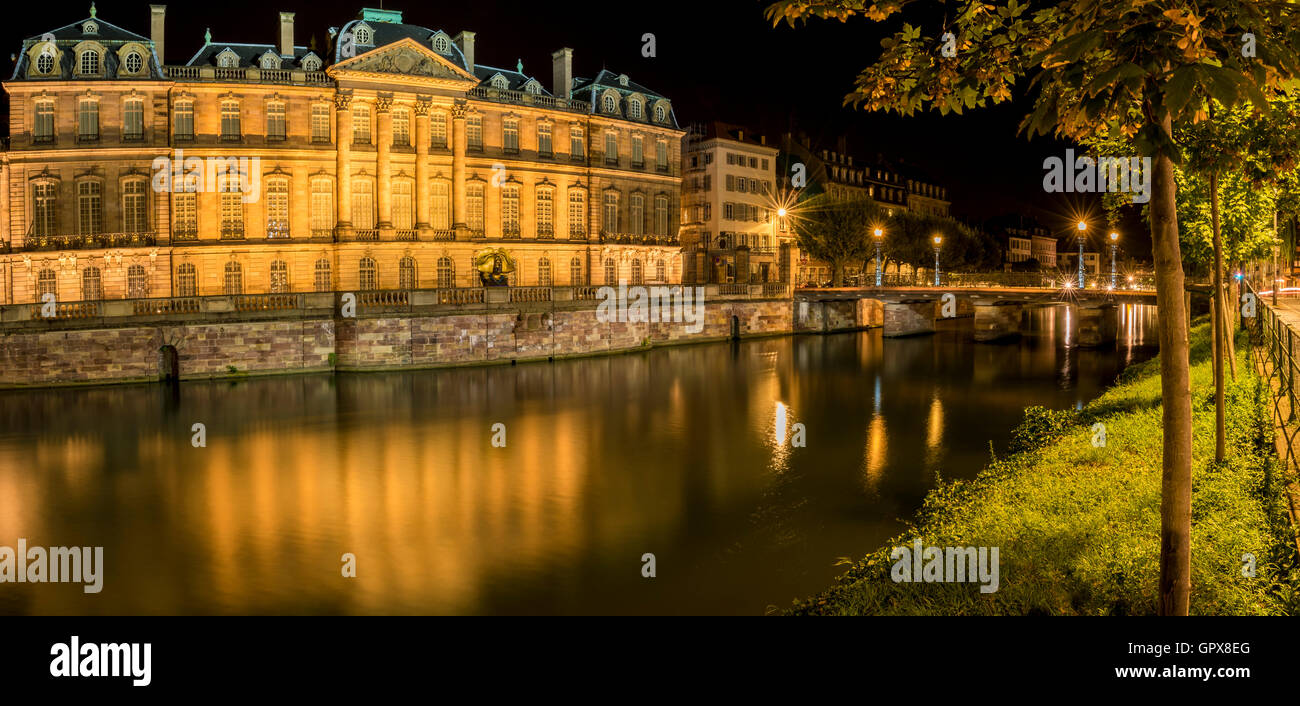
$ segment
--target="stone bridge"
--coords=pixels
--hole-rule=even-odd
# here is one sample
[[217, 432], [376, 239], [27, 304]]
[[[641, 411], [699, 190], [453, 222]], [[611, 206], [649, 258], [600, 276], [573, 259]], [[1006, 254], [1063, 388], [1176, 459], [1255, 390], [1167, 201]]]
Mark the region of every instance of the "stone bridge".
[[1118, 303], [1156, 304], [1155, 292], [1151, 290], [1079, 290], [1019, 287], [991, 288], [959, 287], [883, 287], [879, 288], [830, 288], [797, 290], [794, 295], [794, 324], [797, 331], [830, 331], [881, 326], [886, 337], [908, 336], [935, 332], [936, 320], [973, 318], [975, 341], [991, 342], [1019, 336], [1024, 312], [1027, 308], [1066, 305], [1076, 309], [1077, 343], [1082, 346], [1099, 346], [1115, 341], [1118, 329]]

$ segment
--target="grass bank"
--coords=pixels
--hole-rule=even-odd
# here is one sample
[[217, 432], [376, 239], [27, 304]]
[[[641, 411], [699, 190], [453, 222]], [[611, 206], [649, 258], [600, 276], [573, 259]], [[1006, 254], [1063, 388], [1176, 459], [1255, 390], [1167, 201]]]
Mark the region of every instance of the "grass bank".
[[[795, 602], [792, 614], [993, 615], [997, 614], [1108, 615], [1156, 614], [1160, 540], [1161, 424], [1159, 361], [1155, 359], [1129, 368], [1115, 386], [1081, 411], [1027, 410], [1025, 422], [1014, 432], [1011, 455], [996, 459], [974, 480], [944, 483], [931, 492], [909, 530], [857, 562], [824, 594]], [[1192, 330], [1193, 464], [1191, 613], [1196, 614], [1300, 615], [1300, 573], [1278, 470], [1264, 382], [1250, 369], [1244, 335], [1238, 345], [1238, 380], [1226, 383], [1228, 459], [1214, 463], [1214, 400], [1208, 323], [1201, 323]], [[895, 583], [891, 578], [891, 548], [911, 545], [919, 537], [925, 546], [999, 547], [999, 589], [981, 594], [978, 583]], [[1254, 578], [1243, 575], [1245, 553], [1255, 556]], [[1093, 445], [1098, 422], [1105, 427], [1105, 447]]]

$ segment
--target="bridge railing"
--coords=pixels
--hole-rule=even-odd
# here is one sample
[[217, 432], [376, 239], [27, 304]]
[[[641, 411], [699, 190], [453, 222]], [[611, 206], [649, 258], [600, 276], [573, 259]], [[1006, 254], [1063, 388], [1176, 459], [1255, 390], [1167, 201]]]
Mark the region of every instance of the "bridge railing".
[[[939, 288], [1018, 288], [1077, 289], [1077, 279], [1074, 273], [1052, 272], [1032, 273], [1002, 272], [940, 272]], [[882, 273], [881, 286], [899, 288], [922, 288], [935, 286], [934, 273], [917, 275]], [[1123, 275], [1116, 278], [1116, 289], [1124, 291], [1155, 291], [1154, 277], [1139, 275]], [[1085, 290], [1108, 290], [1111, 282], [1109, 272], [1101, 275], [1086, 275], [1085, 280]], [[876, 280], [873, 273], [862, 276], [856, 276], [845, 282], [845, 287], [874, 289]], [[799, 288], [821, 288], [816, 284], [803, 283]]]
[[[1259, 292], [1251, 281], [1243, 279], [1241, 293], [1255, 297], [1253, 302], [1232, 303], [1233, 307], [1242, 306], [1240, 323], [1251, 335], [1251, 361], [1265, 382], [1271, 404], [1271, 416], [1279, 443], [1280, 462], [1293, 479], [1300, 473], [1300, 455], [1297, 448], [1297, 437], [1300, 433], [1300, 397], [1297, 393], [1297, 378], [1300, 374], [1300, 335], [1281, 313], [1283, 308], [1291, 308], [1291, 302], [1274, 304], [1273, 292], [1269, 288]], [[1255, 309], [1254, 319], [1245, 317], [1251, 303]], [[1292, 319], [1300, 321], [1298, 316]]]

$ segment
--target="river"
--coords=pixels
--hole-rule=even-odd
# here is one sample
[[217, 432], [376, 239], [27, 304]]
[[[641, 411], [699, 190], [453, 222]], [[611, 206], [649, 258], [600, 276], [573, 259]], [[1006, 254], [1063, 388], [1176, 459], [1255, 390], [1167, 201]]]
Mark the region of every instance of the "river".
[[[1126, 304], [1116, 347], [1091, 351], [1072, 346], [1065, 307], [1031, 310], [1029, 334], [1010, 344], [975, 344], [967, 321], [931, 336], [883, 340], [879, 330], [661, 348], [628, 354], [544, 363], [415, 372], [293, 376], [215, 382], [2, 392], [0, 401], [0, 546], [103, 546], [103, 591], [87, 595], [80, 584], [0, 583], [0, 614], [758, 614], [830, 586], [841, 556], [860, 557], [897, 534], [938, 478], [972, 478], [989, 460], [990, 444], [1001, 454], [1025, 406], [1078, 407], [1100, 394], [1126, 365], [1155, 355], [1155, 308]], [[354, 555], [355, 578], [343, 577], [344, 554]], [[653, 554], [655, 577], [643, 577], [644, 555]], [[206, 446], [195, 447], [195, 424], [203, 424]]]

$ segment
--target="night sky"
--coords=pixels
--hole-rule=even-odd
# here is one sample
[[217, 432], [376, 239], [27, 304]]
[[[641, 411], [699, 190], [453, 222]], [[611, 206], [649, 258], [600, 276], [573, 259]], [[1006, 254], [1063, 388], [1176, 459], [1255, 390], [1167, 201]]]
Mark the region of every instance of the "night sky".
[[[793, 124], [833, 146], [836, 134], [847, 134], [852, 155], [906, 162], [948, 188], [954, 216], [978, 220], [1010, 213], [1033, 214], [1058, 235], [1067, 235], [1078, 213], [1092, 216], [1099, 232], [1104, 226], [1097, 200], [1075, 194], [1046, 194], [1042, 189], [1043, 158], [1064, 155], [1067, 143], [1041, 138], [1030, 141], [1016, 133], [1019, 120], [1032, 106], [1026, 99], [957, 116], [930, 112], [906, 118], [842, 107], [858, 71], [877, 57], [880, 38], [894, 31], [899, 23], [816, 21], [798, 28], [774, 27], [762, 16], [767, 3], [755, 0], [697, 0], [693, 2], [635, 3], [581, 0], [551, 3], [492, 0], [469, 2], [389, 2], [384, 7], [403, 10], [405, 22], [443, 30], [453, 36], [462, 29], [475, 30], [477, 63], [511, 68], [522, 58], [525, 71], [551, 88], [550, 52], [566, 45], [575, 49], [575, 76], [591, 76], [603, 66], [629, 75], [632, 79], [671, 98], [681, 124], [714, 120], [751, 125], [775, 137]], [[230, 0], [214, 15], [207, 4], [168, 2], [166, 63], [182, 64], [202, 45], [204, 29], [210, 27], [215, 42], [277, 42], [279, 11], [295, 11], [296, 44], [308, 44], [313, 36], [323, 51], [328, 29], [355, 17], [361, 5], [326, 0], [259, 2]], [[19, 51], [22, 39], [87, 17], [90, 3], [43, 3], [51, 9], [7, 24], [0, 33], [9, 54]], [[99, 18], [147, 36], [149, 32], [149, 2], [106, 0], [97, 4]], [[1120, 227], [1138, 258], [1147, 259], [1150, 239], [1132, 217]], [[642, 56], [642, 35], [655, 34], [657, 57]], [[942, 13], [929, 18], [929, 23], [942, 23]], [[12, 72], [12, 61], [5, 66], [6, 79]]]

